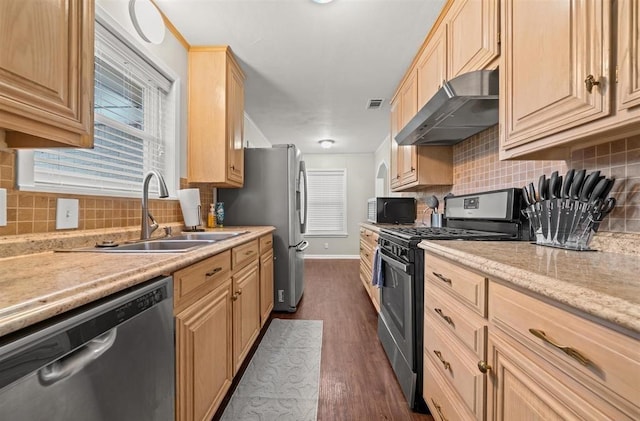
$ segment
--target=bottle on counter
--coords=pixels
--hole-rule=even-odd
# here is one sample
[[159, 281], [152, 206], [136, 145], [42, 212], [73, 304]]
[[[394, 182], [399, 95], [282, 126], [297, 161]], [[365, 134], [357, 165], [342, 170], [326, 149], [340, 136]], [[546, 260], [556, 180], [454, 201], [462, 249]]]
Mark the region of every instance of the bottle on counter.
[[210, 207], [207, 218], [207, 227], [210, 228], [215, 228], [216, 226], [216, 217], [214, 207], [214, 203], [210, 204]]
[[215, 205], [215, 212], [217, 224], [218, 227], [223, 227], [224, 221], [224, 203], [222, 202], [217, 202]]

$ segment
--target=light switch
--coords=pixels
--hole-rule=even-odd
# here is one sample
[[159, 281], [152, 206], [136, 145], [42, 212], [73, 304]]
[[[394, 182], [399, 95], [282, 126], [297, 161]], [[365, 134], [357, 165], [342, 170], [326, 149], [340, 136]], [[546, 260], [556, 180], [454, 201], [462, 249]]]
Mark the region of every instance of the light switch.
[[0, 226], [6, 226], [7, 224], [7, 198], [6, 189], [1, 188], [3, 189], [0, 189]]
[[79, 200], [77, 199], [68, 199], [58, 198], [56, 208], [56, 229], [67, 229], [78, 228]]

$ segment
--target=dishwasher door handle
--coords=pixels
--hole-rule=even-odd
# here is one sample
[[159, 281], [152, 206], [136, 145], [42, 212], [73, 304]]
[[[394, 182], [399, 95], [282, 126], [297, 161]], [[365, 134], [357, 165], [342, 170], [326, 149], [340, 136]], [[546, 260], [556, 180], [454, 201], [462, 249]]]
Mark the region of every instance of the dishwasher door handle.
[[113, 346], [116, 338], [117, 326], [90, 341], [72, 353], [44, 367], [38, 371], [38, 376], [41, 384], [48, 386], [73, 375], [80, 371], [92, 361], [97, 359]]

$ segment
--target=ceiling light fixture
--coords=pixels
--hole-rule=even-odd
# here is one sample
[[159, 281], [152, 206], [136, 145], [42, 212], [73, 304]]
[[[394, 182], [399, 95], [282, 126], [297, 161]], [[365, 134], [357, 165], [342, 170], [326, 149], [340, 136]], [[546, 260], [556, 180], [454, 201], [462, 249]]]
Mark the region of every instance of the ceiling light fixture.
[[331, 2], [334, 0], [311, 0], [315, 3], [320, 4], [326, 4]]
[[327, 149], [331, 148], [335, 141], [331, 139], [322, 139], [324, 140], [320, 140], [319, 143], [322, 148]]

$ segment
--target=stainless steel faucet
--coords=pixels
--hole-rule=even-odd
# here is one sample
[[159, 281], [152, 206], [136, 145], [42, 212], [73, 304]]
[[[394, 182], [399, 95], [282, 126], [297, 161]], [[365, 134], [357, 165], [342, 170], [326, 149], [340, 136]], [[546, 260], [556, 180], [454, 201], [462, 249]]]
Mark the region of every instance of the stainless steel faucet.
[[[158, 180], [159, 198], [165, 198], [169, 196], [167, 187], [163, 178], [159, 172], [153, 170], [146, 173], [143, 184], [142, 211], [141, 234], [141, 239], [145, 240], [149, 239], [151, 235], [159, 226], [148, 209], [148, 197], [149, 183], [154, 174]], [[150, 220], [153, 224], [148, 224]]]

